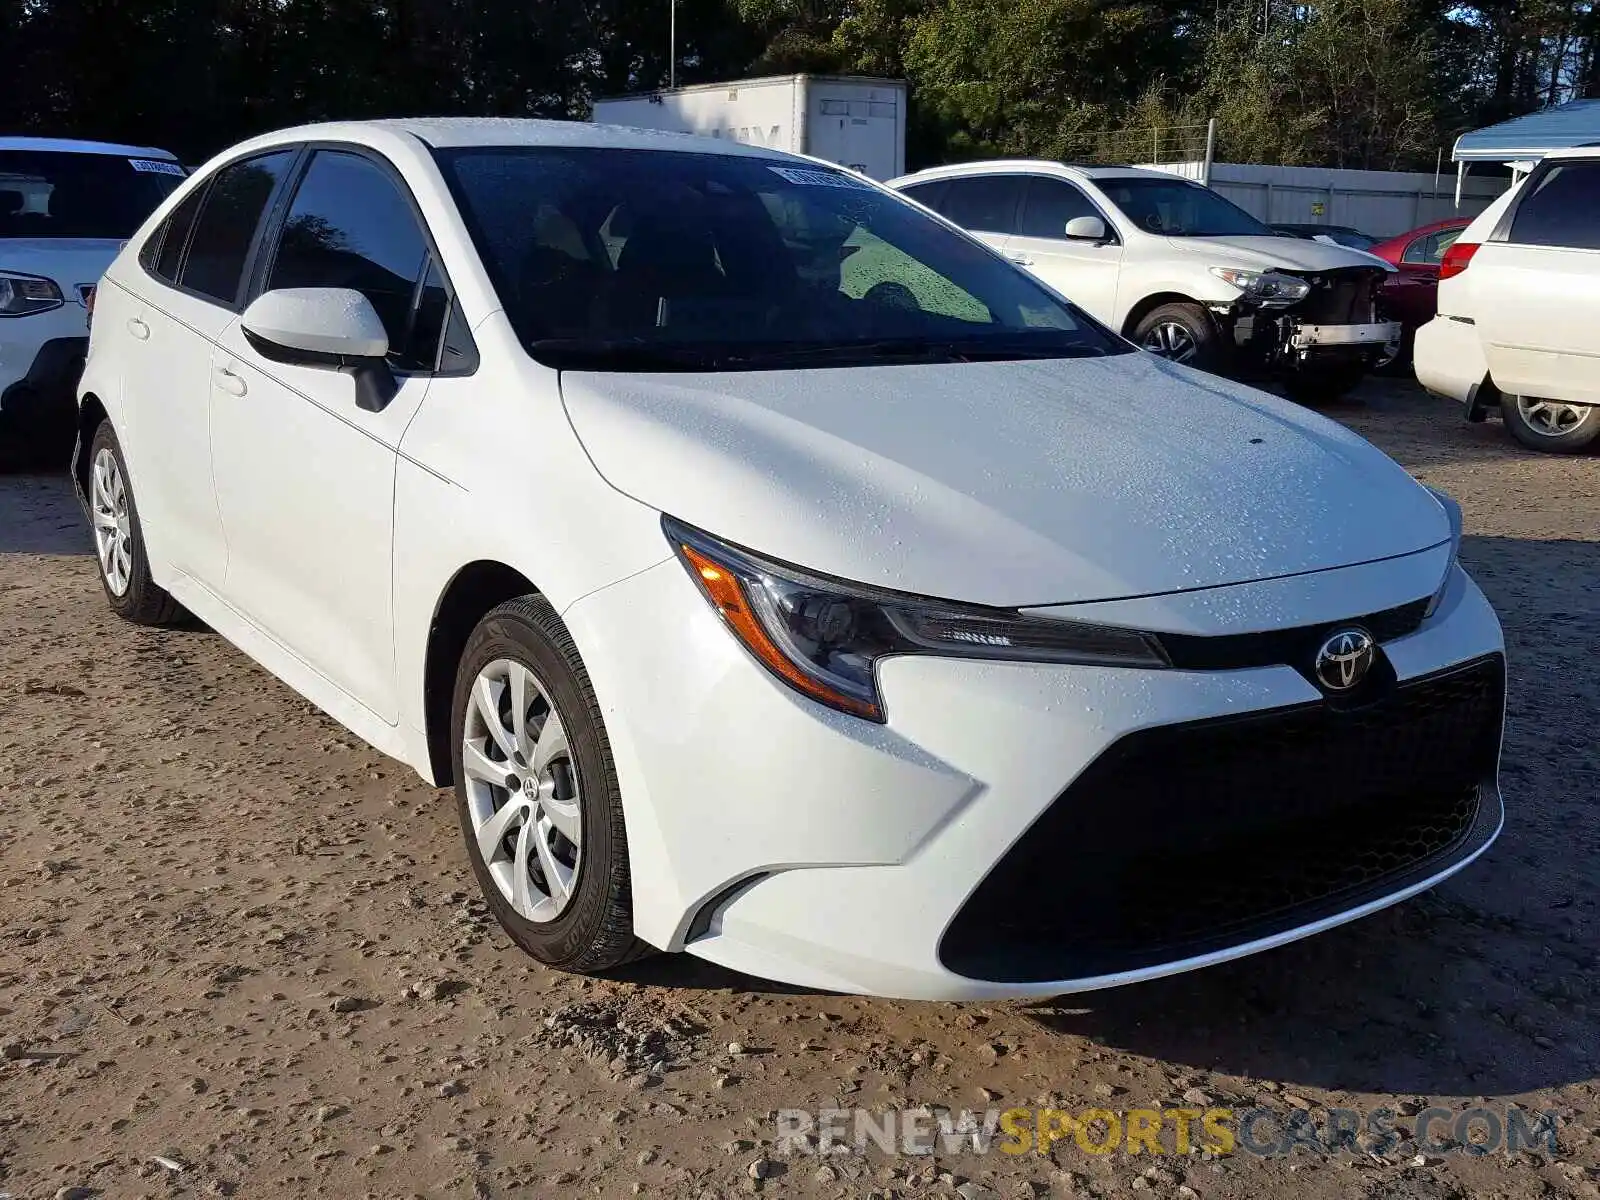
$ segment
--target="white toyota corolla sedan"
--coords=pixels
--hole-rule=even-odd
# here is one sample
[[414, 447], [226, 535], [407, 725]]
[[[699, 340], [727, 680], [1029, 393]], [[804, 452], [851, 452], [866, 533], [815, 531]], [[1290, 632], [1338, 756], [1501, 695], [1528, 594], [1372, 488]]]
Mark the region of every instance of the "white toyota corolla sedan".
[[1119, 984], [1219, 962], [1330, 928], [1426, 889], [1481, 855], [1503, 822], [1497, 779], [1505, 674], [1497, 617], [1456, 561], [1460, 511], [1351, 432], [1291, 404], [1140, 352], [966, 234], [870, 181], [822, 163], [734, 143], [578, 124], [507, 121], [397, 121], [297, 128], [242, 143], [203, 167], [146, 222], [104, 277], [83, 382], [77, 471], [110, 607], [136, 623], [196, 616], [369, 743], [455, 791], [467, 856], [492, 909], [517, 944], [551, 967], [594, 972], [656, 947], [807, 986], [932, 999], [1043, 995]]

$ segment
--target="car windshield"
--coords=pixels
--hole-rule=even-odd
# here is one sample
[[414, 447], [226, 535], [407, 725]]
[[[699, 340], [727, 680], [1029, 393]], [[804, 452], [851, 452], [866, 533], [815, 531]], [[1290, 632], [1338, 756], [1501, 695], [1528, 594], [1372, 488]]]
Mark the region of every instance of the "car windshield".
[[620, 369], [751, 369], [789, 365], [851, 366], [877, 362], [1100, 356], [1132, 348], [974, 241], [944, 226], [901, 198], [829, 168], [784, 159], [674, 151], [539, 147], [444, 149], [436, 153], [516, 331], [535, 357], [552, 365]]
[[1178, 237], [1275, 236], [1272, 229], [1210, 189], [1183, 180], [1131, 176], [1098, 178], [1094, 182], [1137, 228], [1150, 233]]
[[182, 166], [169, 160], [62, 151], [0, 150], [0, 238], [73, 238], [128, 239], [146, 216], [185, 179]]

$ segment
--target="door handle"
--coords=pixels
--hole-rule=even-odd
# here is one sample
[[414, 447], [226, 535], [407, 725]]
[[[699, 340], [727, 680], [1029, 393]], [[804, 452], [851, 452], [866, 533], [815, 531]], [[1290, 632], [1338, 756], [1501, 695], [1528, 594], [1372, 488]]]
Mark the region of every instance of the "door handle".
[[127, 328], [131, 335], [139, 340], [148, 340], [150, 333], [150, 329], [148, 325], [137, 317], [127, 319]]
[[1019, 252], [1007, 252], [1003, 255], [1007, 260], [1017, 265], [1025, 266], [1029, 266], [1033, 265], [1033, 260], [1026, 255]]
[[217, 368], [215, 372], [217, 386], [222, 390], [234, 396], [244, 396], [248, 389], [245, 380], [236, 373], [227, 368]]

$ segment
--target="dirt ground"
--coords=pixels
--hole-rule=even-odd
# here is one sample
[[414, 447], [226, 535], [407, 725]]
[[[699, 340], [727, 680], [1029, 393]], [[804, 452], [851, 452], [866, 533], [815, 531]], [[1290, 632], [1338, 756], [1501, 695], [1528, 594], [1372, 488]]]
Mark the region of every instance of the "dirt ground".
[[[1039, 1004], [939, 1005], [808, 994], [721, 972], [685, 957], [654, 959], [617, 981], [587, 981], [542, 971], [507, 943], [475, 897], [449, 798], [364, 746], [207, 630], [139, 631], [108, 615], [83, 526], [64, 477], [0, 477], [0, 1198], [234, 1195], [243, 1197], [780, 1196], [1385, 1197], [1600, 1197], [1600, 808], [1600, 668], [1600, 457], [1538, 457], [1514, 447], [1497, 423], [1473, 428], [1408, 386], [1377, 384], [1331, 411], [1465, 506], [1465, 559], [1500, 611], [1508, 633], [1512, 690], [1504, 770], [1509, 826], [1490, 854], [1435, 893], [1308, 942], [1203, 973]], [[773, 1144], [777, 1109], [1154, 1108], [1184, 1103], [1277, 1111], [1518, 1105], [1557, 1114], [1559, 1154], [1423, 1152], [1407, 1137], [1383, 1153], [1094, 1156], [1065, 1139], [1048, 1154], [782, 1155]]]

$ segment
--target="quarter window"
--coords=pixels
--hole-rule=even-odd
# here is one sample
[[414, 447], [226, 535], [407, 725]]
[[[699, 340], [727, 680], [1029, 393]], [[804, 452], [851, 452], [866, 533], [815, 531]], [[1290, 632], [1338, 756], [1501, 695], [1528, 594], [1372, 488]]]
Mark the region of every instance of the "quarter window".
[[207, 189], [202, 185], [192, 191], [164, 221], [148, 240], [141, 261], [157, 276], [169, 284], [177, 284], [184, 250]]
[[448, 296], [440, 273], [431, 265], [430, 252], [411, 205], [387, 172], [363, 156], [337, 151], [319, 151], [314, 155], [289, 209], [266, 285], [268, 290], [304, 287], [334, 287], [358, 290], [372, 303], [388, 335], [391, 359], [400, 367], [433, 368]]
[[1600, 249], [1600, 161], [1558, 162], [1532, 184], [1533, 190], [1520, 202], [1510, 231], [1509, 240], [1514, 243], [1572, 248]]
[[294, 151], [284, 151], [233, 163], [220, 171], [207, 192], [194, 227], [178, 280], [182, 287], [231, 306], [237, 302], [247, 258], [260, 220], [279, 182], [295, 157]]
[[941, 202], [946, 189], [946, 182], [941, 179], [932, 182], [901, 188], [901, 193], [936, 212], [944, 213]]

